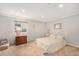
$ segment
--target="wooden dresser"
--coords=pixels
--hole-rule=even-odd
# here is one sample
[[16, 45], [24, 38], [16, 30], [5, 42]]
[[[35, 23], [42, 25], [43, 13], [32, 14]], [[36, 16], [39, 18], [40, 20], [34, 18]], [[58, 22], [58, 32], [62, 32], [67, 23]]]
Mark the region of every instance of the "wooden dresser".
[[16, 36], [15, 40], [16, 38], [16, 45], [18, 45], [22, 44], [27, 43], [27, 36]]

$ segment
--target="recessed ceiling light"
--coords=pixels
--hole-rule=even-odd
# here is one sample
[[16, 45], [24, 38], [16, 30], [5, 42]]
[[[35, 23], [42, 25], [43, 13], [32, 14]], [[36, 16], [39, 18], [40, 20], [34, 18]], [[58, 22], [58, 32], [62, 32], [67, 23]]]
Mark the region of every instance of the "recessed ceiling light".
[[41, 16], [41, 18], [44, 18], [44, 16]]
[[23, 10], [22, 8], [22, 12], [25, 12], [24, 8]]
[[63, 4], [60, 4], [59, 7], [62, 8], [63, 6]]

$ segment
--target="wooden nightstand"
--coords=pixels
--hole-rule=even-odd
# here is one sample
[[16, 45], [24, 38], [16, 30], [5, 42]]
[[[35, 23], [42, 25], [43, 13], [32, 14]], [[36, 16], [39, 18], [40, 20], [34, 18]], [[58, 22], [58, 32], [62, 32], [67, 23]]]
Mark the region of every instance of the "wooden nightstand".
[[27, 36], [16, 36], [15, 40], [16, 38], [16, 45], [18, 45], [22, 44], [27, 43]]

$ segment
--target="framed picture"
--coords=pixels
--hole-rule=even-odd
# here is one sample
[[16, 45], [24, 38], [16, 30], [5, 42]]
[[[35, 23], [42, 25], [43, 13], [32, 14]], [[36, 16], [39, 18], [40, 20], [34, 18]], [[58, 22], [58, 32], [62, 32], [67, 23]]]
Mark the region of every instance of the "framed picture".
[[62, 29], [62, 23], [57, 23], [55, 24], [54, 25], [54, 29]]

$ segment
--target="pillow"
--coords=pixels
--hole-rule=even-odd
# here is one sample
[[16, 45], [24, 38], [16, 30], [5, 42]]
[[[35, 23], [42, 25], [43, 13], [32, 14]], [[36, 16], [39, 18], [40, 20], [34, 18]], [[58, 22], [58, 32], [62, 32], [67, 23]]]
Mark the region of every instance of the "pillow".
[[56, 37], [56, 35], [52, 34], [48, 37], [52, 37], [54, 40]]
[[63, 36], [57, 36], [57, 39], [63, 39]]

